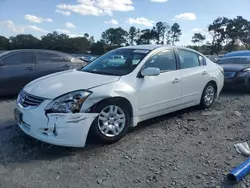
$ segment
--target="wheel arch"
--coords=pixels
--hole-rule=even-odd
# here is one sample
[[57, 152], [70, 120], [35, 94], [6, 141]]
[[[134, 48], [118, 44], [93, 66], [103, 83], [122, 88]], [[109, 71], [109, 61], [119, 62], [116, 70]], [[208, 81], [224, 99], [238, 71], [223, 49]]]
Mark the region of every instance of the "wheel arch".
[[213, 79], [211, 81], [210, 79], [204, 87], [201, 94], [200, 99], [201, 100], [204, 90], [209, 83], [210, 83], [214, 84], [216, 91], [216, 99], [218, 95], [218, 86], [217, 82]]
[[132, 105], [130, 101], [124, 97], [118, 96], [114, 96], [116, 97], [108, 97], [101, 100], [94, 104], [90, 109], [91, 112], [96, 112], [96, 107], [101, 104], [103, 103], [107, 103], [112, 101], [113, 103], [113, 101], [120, 102], [128, 107], [130, 117], [131, 117], [132, 119], [134, 114]]

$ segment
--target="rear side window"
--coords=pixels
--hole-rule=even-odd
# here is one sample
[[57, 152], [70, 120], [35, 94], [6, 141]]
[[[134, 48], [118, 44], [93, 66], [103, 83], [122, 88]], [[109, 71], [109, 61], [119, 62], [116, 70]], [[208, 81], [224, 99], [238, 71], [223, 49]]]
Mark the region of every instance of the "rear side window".
[[69, 60], [64, 57], [53, 53], [45, 52], [37, 52], [36, 54], [37, 62], [38, 64], [47, 63], [55, 63], [66, 62], [70, 62]]
[[197, 53], [186, 50], [178, 50], [178, 52], [180, 59], [180, 68], [183, 69], [198, 67], [200, 66], [200, 61]]
[[32, 64], [33, 62], [33, 56], [32, 52], [18, 52], [20, 53], [15, 53], [7, 57], [2, 60], [5, 66], [6, 65], [11, 65], [28, 64]]
[[160, 52], [153, 56], [145, 63], [144, 68], [151, 67], [159, 68], [161, 71], [162, 72], [176, 70], [177, 68], [176, 59], [173, 50], [165, 50], [161, 52]]

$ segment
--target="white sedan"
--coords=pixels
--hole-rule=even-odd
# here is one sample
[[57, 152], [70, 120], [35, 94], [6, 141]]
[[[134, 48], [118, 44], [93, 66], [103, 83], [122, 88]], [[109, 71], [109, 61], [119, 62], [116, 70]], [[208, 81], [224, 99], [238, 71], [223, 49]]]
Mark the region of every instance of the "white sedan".
[[90, 133], [98, 139], [106, 143], [112, 143], [117, 141], [125, 135], [129, 128], [136, 126], [139, 122], [168, 113], [189, 107], [199, 105], [203, 108], [209, 108], [218, 97], [222, 89], [224, 81], [223, 69], [200, 53], [190, 49], [177, 47], [154, 45], [140, 45], [119, 48], [109, 52], [100, 57], [81, 69], [64, 71], [39, 78], [26, 85], [18, 95], [17, 104], [14, 114], [20, 128], [27, 134], [39, 140], [56, 145], [79, 147], [85, 147], [87, 137]]

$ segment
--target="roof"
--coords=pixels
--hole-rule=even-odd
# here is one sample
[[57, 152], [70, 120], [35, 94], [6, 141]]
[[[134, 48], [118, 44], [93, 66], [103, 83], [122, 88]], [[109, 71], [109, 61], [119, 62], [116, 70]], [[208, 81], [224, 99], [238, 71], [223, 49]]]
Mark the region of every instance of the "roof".
[[224, 57], [220, 58], [220, 60], [229, 59], [233, 59], [246, 58], [250, 58], [250, 54], [248, 55], [243, 55], [239, 56], [241, 55], [237, 56], [232, 56]]
[[0, 53], [1, 55], [12, 54], [16, 52], [48, 52], [63, 56], [70, 58], [74, 57], [73, 56], [66, 53], [54, 50], [40, 49], [17, 49], [13, 50], [10, 50]]
[[33, 52], [47, 52], [60, 53], [64, 53], [59, 51], [54, 50], [40, 49], [16, 49], [14, 50], [9, 50], [9, 52], [28, 52], [26, 51]]
[[250, 56], [250, 50], [243, 50], [241, 51], [236, 51], [228, 53], [223, 56], [223, 59], [225, 57], [240, 56]]
[[128, 46], [122, 47], [120, 48], [127, 49], [125, 48], [130, 49], [137, 49], [148, 50], [152, 50], [163, 47], [170, 49], [186, 49], [193, 50], [188, 48], [177, 46], [165, 45], [149, 44], [144, 44], [146, 45], [142, 45]]

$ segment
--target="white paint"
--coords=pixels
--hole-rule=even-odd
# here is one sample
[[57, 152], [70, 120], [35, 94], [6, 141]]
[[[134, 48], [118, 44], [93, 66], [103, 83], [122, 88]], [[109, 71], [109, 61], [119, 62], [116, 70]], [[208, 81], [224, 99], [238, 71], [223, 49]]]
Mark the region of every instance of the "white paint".
[[[224, 83], [224, 77], [217, 65], [204, 56], [206, 60], [207, 65], [193, 68], [176, 70], [175, 71], [163, 72], [159, 76], [138, 77], [138, 74], [141, 70], [145, 62], [154, 54], [163, 50], [176, 48], [174, 47], [159, 47], [150, 52], [130, 74], [123, 76], [113, 76], [101, 75], [72, 70], [57, 73], [37, 79], [26, 86], [24, 90], [33, 95], [48, 98], [39, 107], [32, 109], [26, 109], [18, 107], [23, 114], [24, 121], [31, 127], [29, 131], [25, 129], [25, 125], [19, 125], [23, 131], [33, 137], [46, 142], [59, 145], [74, 146], [84, 147], [89, 129], [94, 119], [99, 114], [93, 113], [83, 113], [89, 108], [96, 103], [103, 99], [113, 97], [122, 97], [128, 100], [132, 106], [133, 114], [132, 126], [136, 126], [139, 122], [171, 112], [199, 104], [204, 87], [209, 81], [213, 81], [218, 85], [217, 96], [218, 98]], [[69, 92], [80, 89], [87, 89], [93, 92], [84, 102], [80, 114], [48, 114], [46, 118], [44, 108], [55, 98]], [[46, 136], [41, 133], [41, 129], [47, 128], [51, 131], [56, 123], [58, 135], [56, 136], [53, 134]], [[148, 50], [153, 49], [148, 46]], [[207, 74], [202, 74], [205, 70]]]

